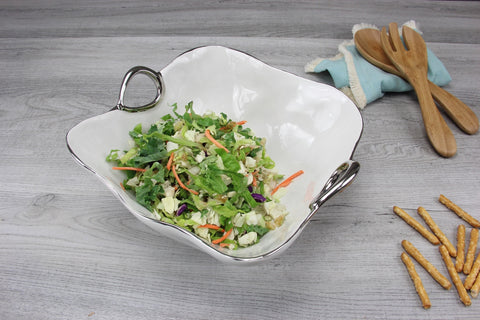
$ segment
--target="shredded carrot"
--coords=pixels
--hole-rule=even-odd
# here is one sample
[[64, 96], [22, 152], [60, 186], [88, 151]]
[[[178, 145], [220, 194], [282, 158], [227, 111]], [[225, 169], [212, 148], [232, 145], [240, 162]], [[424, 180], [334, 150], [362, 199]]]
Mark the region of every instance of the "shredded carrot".
[[177, 181], [181, 188], [182, 188], [196, 195], [197, 195], [200, 193], [195, 190], [190, 189], [183, 184], [178, 175], [175, 169], [175, 165], [172, 165], [172, 171]]
[[212, 137], [210, 132], [207, 128], [207, 130], [205, 130], [205, 136], [215, 145], [219, 148], [220, 148], [224, 149], [228, 154], [229, 152], [229, 150], [216, 140]]
[[198, 226], [198, 228], [206, 228], [216, 230], [225, 231], [222, 228], [216, 225], [210, 224], [206, 224]]
[[212, 244], [218, 244], [222, 242], [229, 236], [233, 229], [232, 227], [229, 231], [225, 232], [223, 236], [220, 238], [212, 241]]
[[126, 190], [124, 186], [123, 183], [120, 183], [120, 185], [123, 191], [127, 191]]
[[247, 123], [248, 122], [244, 120], [242, 121], [236, 122], [236, 125], [243, 125]]
[[252, 185], [256, 187], [258, 185], [256, 175], [259, 173], [256, 171], [255, 170], [252, 174], [253, 178]]
[[[252, 179], [253, 177], [252, 184], [253, 186], [257, 186], [257, 180], [255, 176], [256, 174], [256, 172], [252, 172]], [[249, 175], [250, 174], [245, 174], [245, 177], [248, 177]]]
[[172, 152], [167, 163], [167, 167], [166, 165], [167, 170], [170, 170], [173, 162], [174, 157], [174, 153]]
[[218, 244], [222, 247], [226, 247], [230, 245], [230, 243], [226, 243], [225, 242]]
[[146, 169], [131, 167], [112, 167], [113, 170], [127, 170], [132, 171], [145, 172], [146, 170]]
[[271, 195], [278, 191], [279, 188], [288, 186], [295, 178], [303, 174], [305, 172], [302, 170], [300, 170], [290, 176], [275, 187], [271, 193]]

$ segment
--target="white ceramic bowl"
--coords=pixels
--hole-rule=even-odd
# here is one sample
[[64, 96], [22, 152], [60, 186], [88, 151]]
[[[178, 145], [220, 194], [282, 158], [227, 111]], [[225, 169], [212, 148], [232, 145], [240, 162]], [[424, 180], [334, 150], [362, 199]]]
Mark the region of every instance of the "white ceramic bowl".
[[[104, 183], [135, 217], [159, 233], [193, 246], [224, 262], [243, 263], [255, 262], [275, 256], [286, 249], [300, 233], [322, 204], [329, 198], [350, 183], [357, 173], [359, 165], [351, 158], [362, 133], [363, 123], [360, 113], [350, 99], [333, 87], [305, 79], [272, 67], [242, 52], [219, 46], [210, 46], [193, 49], [179, 56], [161, 71], [165, 86], [162, 98], [154, 108], [135, 113], [118, 110], [114, 110], [83, 121], [70, 130], [67, 135], [67, 145], [75, 159], [92, 172]], [[136, 124], [141, 123], [146, 127], [171, 111], [171, 105], [176, 102], [180, 108], [189, 102], [193, 100], [194, 110], [201, 114], [207, 111], [223, 112], [236, 121], [246, 120], [248, 125], [257, 135], [267, 139], [267, 152], [276, 163], [279, 172], [287, 176], [301, 169], [305, 172], [288, 187], [288, 192], [282, 200], [290, 212], [283, 226], [269, 233], [253, 246], [236, 250], [229, 250], [207, 243], [197, 236], [179, 227], [155, 220], [147, 209], [137, 203], [133, 195], [121, 190], [120, 183], [124, 178], [124, 173], [110, 169], [113, 165], [104, 160], [111, 149], [128, 149], [130, 139], [128, 133]]]

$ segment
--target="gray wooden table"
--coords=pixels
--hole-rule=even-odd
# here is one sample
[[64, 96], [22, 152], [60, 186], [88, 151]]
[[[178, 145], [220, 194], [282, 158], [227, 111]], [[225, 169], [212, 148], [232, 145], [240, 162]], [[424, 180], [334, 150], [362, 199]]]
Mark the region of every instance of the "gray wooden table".
[[480, 297], [467, 308], [461, 303], [455, 289], [446, 292], [417, 265], [433, 306], [424, 311], [400, 257], [402, 239], [413, 242], [442, 273], [447, 274], [438, 250], [392, 213], [392, 206], [397, 205], [414, 215], [418, 205], [427, 208], [450, 240], [455, 240], [456, 225], [463, 223], [436, 200], [441, 192], [480, 219], [480, 135], [467, 136], [447, 120], [457, 139], [459, 154], [449, 159], [438, 157], [426, 140], [419, 108], [413, 93], [389, 94], [362, 110], [365, 128], [354, 157], [362, 166], [359, 176], [349, 188], [325, 204], [295, 243], [278, 258], [253, 266], [234, 266], [221, 264], [205, 254], [155, 233], [136, 220], [94, 176], [76, 164], [65, 147], [65, 133], [82, 120], [105, 112], [114, 106], [123, 73], [135, 64], [161, 69], [177, 55], [193, 47], [212, 44], [228, 46], [247, 52], [273, 66], [312, 80], [332, 84], [328, 74], [313, 75], [304, 73], [304, 64], [317, 57], [335, 56], [339, 43], [351, 37], [351, 25], [364, 22], [382, 26], [394, 21], [400, 23], [413, 19], [419, 23], [428, 45], [448, 68], [453, 80], [446, 88], [459, 97], [480, 115], [480, 2], [456, 1], [227, 1], [5, 1], [0, 2], [0, 299], [0, 319], [416, 319], [479, 319]]

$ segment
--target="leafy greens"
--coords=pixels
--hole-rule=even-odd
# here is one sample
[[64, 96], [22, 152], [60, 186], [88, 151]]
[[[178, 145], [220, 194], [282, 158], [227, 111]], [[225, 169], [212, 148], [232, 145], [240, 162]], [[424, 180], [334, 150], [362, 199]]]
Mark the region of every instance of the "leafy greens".
[[163, 117], [146, 130], [139, 124], [128, 133], [135, 143], [131, 149], [122, 151], [117, 149], [111, 150], [106, 160], [115, 163], [127, 173], [122, 185], [125, 189], [133, 192], [138, 202], [152, 212], [155, 217], [162, 221], [175, 224], [192, 232], [209, 242], [233, 249], [254, 244], [264, 235], [282, 224], [287, 212], [276, 195], [272, 195], [272, 191], [283, 177], [275, 172], [275, 163], [267, 154], [265, 148], [265, 140], [254, 135], [251, 129], [244, 126], [244, 122], [235, 122], [228, 118], [226, 114], [207, 113], [202, 116], [194, 112], [192, 101], [185, 106], [184, 114], [177, 113], [177, 104], [172, 105], [172, 113]]

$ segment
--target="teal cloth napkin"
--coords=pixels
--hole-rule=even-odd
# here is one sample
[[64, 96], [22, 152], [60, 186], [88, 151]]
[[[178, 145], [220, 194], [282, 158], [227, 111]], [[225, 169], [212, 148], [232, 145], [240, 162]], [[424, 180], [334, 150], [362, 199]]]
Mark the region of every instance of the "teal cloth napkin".
[[[305, 67], [305, 71], [309, 73], [319, 73], [327, 71], [332, 77], [335, 87], [341, 90], [354, 101], [358, 108], [362, 109], [368, 104], [382, 97], [388, 92], [402, 92], [411, 91], [412, 87], [408, 83], [398, 76], [388, 73], [371, 64], [363, 58], [356, 49], [353, 40], [348, 40], [340, 44], [338, 48], [339, 52], [335, 57], [329, 58], [318, 58], [309, 63]], [[428, 60], [428, 79], [441, 87], [447, 84], [451, 81], [450, 75], [441, 61], [436, 57], [432, 51], [427, 48]], [[365, 28], [373, 28], [378, 29], [376, 26], [362, 23], [354, 25], [352, 31], [354, 35], [356, 31]], [[416, 25], [415, 21], [409, 21], [404, 24], [420, 32]]]

